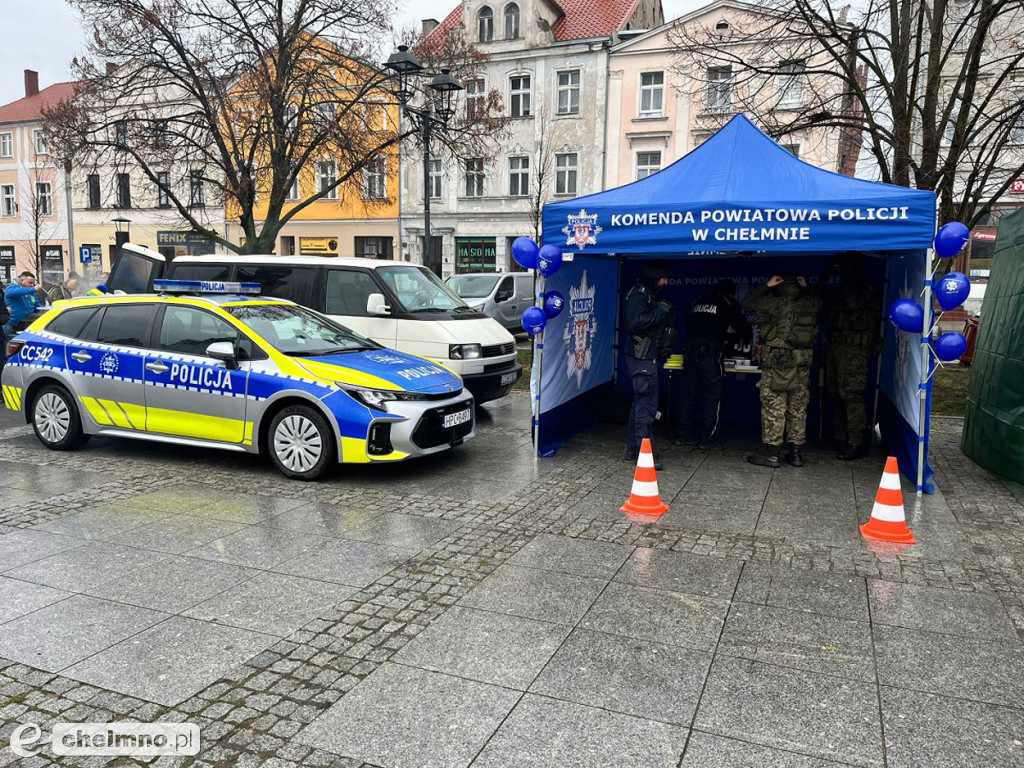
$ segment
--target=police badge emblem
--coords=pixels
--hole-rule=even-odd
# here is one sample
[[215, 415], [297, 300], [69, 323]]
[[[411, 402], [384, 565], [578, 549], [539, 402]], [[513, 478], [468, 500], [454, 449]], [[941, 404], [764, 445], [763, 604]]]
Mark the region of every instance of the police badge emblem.
[[562, 228], [563, 234], [567, 235], [566, 245], [576, 245], [581, 252], [587, 245], [595, 245], [597, 241], [597, 235], [602, 232], [604, 228], [597, 226], [598, 214], [588, 214], [585, 209], [581, 209], [579, 215], [567, 215], [567, 226]]
[[567, 354], [566, 374], [568, 379], [576, 379], [577, 388], [581, 387], [584, 374], [591, 369], [593, 361], [593, 343], [597, 333], [597, 321], [594, 313], [596, 288], [588, 283], [587, 272], [583, 271], [580, 285], [571, 287], [567, 305], [569, 312], [569, 317], [562, 335]]

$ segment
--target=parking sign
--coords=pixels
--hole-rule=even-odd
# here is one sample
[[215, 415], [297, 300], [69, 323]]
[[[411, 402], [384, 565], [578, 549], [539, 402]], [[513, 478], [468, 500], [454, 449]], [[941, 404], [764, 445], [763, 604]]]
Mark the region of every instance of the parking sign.
[[79, 252], [80, 262], [83, 264], [90, 264], [92, 261], [91, 249], [87, 246], [79, 246]]

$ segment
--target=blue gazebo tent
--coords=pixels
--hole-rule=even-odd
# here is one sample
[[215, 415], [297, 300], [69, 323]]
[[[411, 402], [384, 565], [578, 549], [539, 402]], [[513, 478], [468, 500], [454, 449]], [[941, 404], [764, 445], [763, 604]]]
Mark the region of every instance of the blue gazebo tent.
[[[543, 287], [564, 293], [567, 309], [549, 323], [538, 346], [540, 380], [534, 382], [536, 446], [540, 455], [548, 455], [591, 422], [593, 395], [615, 381], [622, 332], [620, 306], [622, 295], [642, 269], [644, 260], [655, 258], [680, 261], [668, 294], [680, 308], [723, 275], [740, 279], [742, 293], [784, 268], [807, 274], [812, 281], [839, 251], [857, 250], [867, 254], [877, 279], [885, 282], [885, 307], [900, 296], [919, 300], [929, 276], [930, 250], [936, 222], [935, 193], [847, 177], [803, 163], [739, 114], [721, 130], [679, 161], [648, 177], [616, 189], [544, 206], [543, 241], [560, 245], [568, 262]], [[932, 475], [926, 459], [919, 467], [919, 444], [926, 450], [931, 386], [921, 367], [930, 365], [920, 337], [899, 332], [887, 322], [880, 368], [877, 415], [887, 444], [907, 476], [919, 476], [919, 491]], [[727, 408], [741, 405], [728, 400]]]

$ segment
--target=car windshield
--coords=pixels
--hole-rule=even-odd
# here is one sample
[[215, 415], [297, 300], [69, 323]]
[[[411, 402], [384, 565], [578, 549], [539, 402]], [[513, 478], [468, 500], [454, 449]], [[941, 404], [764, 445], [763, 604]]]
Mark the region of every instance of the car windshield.
[[307, 357], [375, 349], [380, 350], [381, 346], [349, 329], [305, 308], [287, 304], [245, 304], [223, 308], [281, 352], [291, 356]]
[[457, 294], [463, 298], [482, 298], [490, 295], [500, 276], [496, 274], [489, 274], [485, 275], [456, 275], [449, 278], [446, 284]]
[[382, 267], [376, 271], [393, 290], [398, 299], [407, 311], [414, 313], [444, 312], [468, 308], [464, 301], [446, 285], [433, 273], [426, 269], [414, 266]]

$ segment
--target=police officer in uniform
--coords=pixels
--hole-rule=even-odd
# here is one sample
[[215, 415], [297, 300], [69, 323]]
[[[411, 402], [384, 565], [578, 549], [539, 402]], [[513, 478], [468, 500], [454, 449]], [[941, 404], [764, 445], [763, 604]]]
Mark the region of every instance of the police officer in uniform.
[[[751, 329], [736, 298], [736, 285], [731, 279], [721, 279], [711, 291], [699, 297], [690, 308], [686, 321], [687, 336], [683, 346], [684, 362], [681, 396], [679, 402], [676, 444], [685, 445], [698, 444], [701, 449], [712, 447], [718, 422], [725, 377], [722, 359], [724, 344], [730, 329], [749, 340]], [[694, 411], [698, 414], [694, 430]]]
[[788, 438], [790, 448], [785, 460], [796, 468], [803, 465], [802, 447], [806, 440], [806, 413], [809, 402], [810, 375], [814, 344], [817, 336], [817, 316], [822, 300], [808, 287], [804, 277], [785, 272], [756, 287], [742, 301], [743, 308], [763, 319], [760, 334], [760, 365], [762, 373], [758, 387], [760, 391], [763, 453], [748, 456], [748, 461], [762, 466], [777, 467], [784, 438]]
[[870, 361], [880, 350], [879, 328], [882, 299], [881, 291], [867, 280], [864, 255], [853, 252], [840, 255], [823, 277], [823, 285], [834, 274], [839, 273], [839, 285], [825, 289], [823, 296], [825, 301], [826, 387], [836, 404], [836, 423], [834, 437], [839, 459], [845, 461], [863, 458], [866, 453], [867, 418], [864, 397], [868, 382]]
[[[668, 302], [658, 300], [657, 292], [667, 284], [670, 272], [665, 262], [654, 262], [644, 268], [643, 273], [627, 294], [625, 306], [625, 321], [627, 333], [626, 352], [626, 364], [633, 391], [633, 399], [628, 425], [626, 459], [635, 462], [644, 438], [653, 438], [653, 426], [658, 410], [658, 357], [670, 343], [667, 338], [671, 330], [672, 308]], [[660, 461], [655, 458], [655, 469], [662, 469]]]

